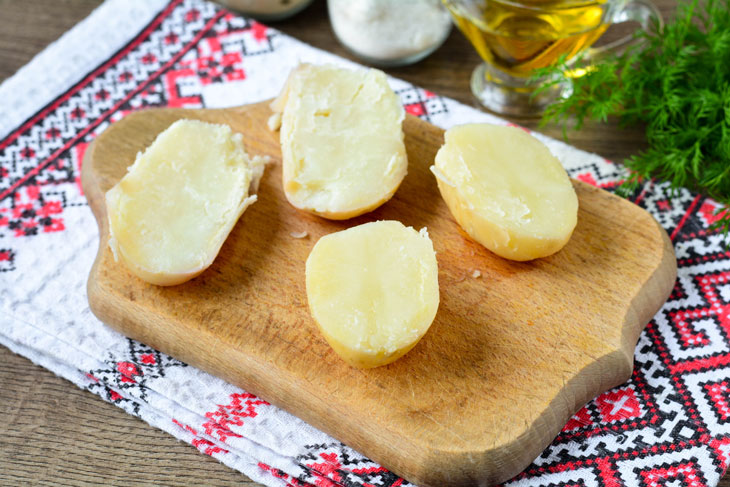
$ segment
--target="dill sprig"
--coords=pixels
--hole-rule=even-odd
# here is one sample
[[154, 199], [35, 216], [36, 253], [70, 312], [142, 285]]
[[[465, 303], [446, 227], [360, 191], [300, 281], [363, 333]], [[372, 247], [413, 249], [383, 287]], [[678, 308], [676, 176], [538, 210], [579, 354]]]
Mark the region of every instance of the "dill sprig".
[[[534, 78], [552, 79], [551, 84], [568, 82], [572, 84], [572, 93], [549, 106], [543, 117], [543, 124], [552, 121], [563, 125], [564, 135], [571, 124], [573, 130], [580, 130], [585, 119], [606, 121], [610, 115], [617, 117], [621, 125], [645, 125], [649, 148], [623, 161], [632, 175], [620, 190], [625, 193], [638, 186], [640, 181], [655, 178], [668, 181], [673, 189], [684, 187], [703, 192], [727, 206], [730, 201], [730, 0], [708, 0], [701, 4], [695, 0], [690, 3], [679, 3], [674, 19], [661, 28], [656, 26], [648, 32], [636, 33], [640, 41], [621, 53], [607, 56], [588, 69], [582, 77], [572, 77], [572, 64], [563, 59], [555, 66], [538, 71]], [[727, 234], [730, 229], [730, 212], [723, 211], [715, 226]]]

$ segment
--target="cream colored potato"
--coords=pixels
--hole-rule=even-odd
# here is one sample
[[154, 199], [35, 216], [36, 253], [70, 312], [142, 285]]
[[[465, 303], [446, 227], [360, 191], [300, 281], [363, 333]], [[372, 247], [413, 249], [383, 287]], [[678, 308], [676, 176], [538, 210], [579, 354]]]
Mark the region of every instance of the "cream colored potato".
[[[292, 72], [281, 95], [271, 104], [274, 111], [282, 114], [280, 124], [280, 136], [283, 160], [283, 184], [286, 197], [293, 206], [330, 219], [346, 219], [371, 211], [389, 200], [397, 189], [407, 172], [407, 160], [403, 137], [402, 124], [405, 114], [398, 98], [389, 86], [384, 73], [375, 69], [354, 71], [330, 66], [301, 65]], [[275, 114], [269, 121], [269, 126], [274, 129], [280, 122]]]
[[425, 229], [419, 232], [396, 221], [379, 221], [361, 225], [322, 237], [313, 248], [306, 262], [306, 292], [311, 313], [327, 341], [344, 360], [355, 367], [368, 368], [380, 366], [393, 362], [412, 349], [428, 330], [436, 314], [439, 302], [438, 272], [436, 258], [432, 243]]
[[570, 180], [560, 163], [540, 141], [519, 128], [482, 124], [470, 124], [451, 128], [445, 132], [445, 143], [437, 153], [432, 171], [436, 175], [440, 192], [456, 221], [470, 236], [493, 252], [507, 259], [525, 261], [550, 255], [560, 250], [568, 241], [577, 223], [578, 200]]
[[139, 154], [125, 176], [105, 194], [110, 236], [109, 243], [116, 261], [122, 261], [131, 272], [147, 282], [158, 285], [173, 285], [182, 283], [198, 275], [212, 263], [224, 241], [242, 213], [257, 198], [249, 192], [255, 191], [266, 161], [257, 157], [250, 159], [244, 151], [242, 135], [232, 133], [231, 127], [190, 120], [179, 120], [162, 132], [144, 152]]

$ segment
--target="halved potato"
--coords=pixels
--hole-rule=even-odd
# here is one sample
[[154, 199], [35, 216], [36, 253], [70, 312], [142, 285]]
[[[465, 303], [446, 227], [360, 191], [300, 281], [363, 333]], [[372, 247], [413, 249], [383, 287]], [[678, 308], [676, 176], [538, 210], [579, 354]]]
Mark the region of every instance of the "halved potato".
[[519, 128], [486, 124], [470, 124], [451, 128], [445, 132], [445, 143], [437, 153], [432, 171], [436, 177], [440, 192], [455, 219], [467, 234], [496, 254], [511, 260], [525, 261], [547, 256], [559, 251], [568, 241], [577, 223], [578, 199], [570, 180], [560, 163], [543, 143]]
[[229, 126], [190, 120], [179, 120], [157, 136], [155, 140], [144, 152], [139, 154], [125, 176], [105, 194], [110, 236], [109, 244], [116, 260], [121, 260], [133, 274], [150, 283], [163, 286], [179, 284], [195, 277], [212, 263], [224, 241], [242, 213], [257, 198], [249, 192], [255, 191], [266, 161], [258, 157], [250, 159], [244, 151], [242, 134], [233, 134]]
[[[407, 159], [403, 138], [402, 123], [406, 114], [398, 98], [388, 84], [384, 73], [375, 69], [354, 71], [332, 66], [305, 65], [298, 66], [291, 74], [281, 95], [272, 104], [273, 111], [282, 113], [280, 132], [283, 161], [283, 184], [286, 197], [293, 206], [330, 219], [346, 219], [371, 211], [389, 200], [397, 189], [407, 172]], [[275, 128], [279, 122], [275, 114], [269, 122], [270, 127]]]
[[355, 367], [369, 368], [392, 363], [413, 348], [429, 328], [436, 314], [439, 302], [438, 272], [436, 258], [432, 243], [425, 229], [419, 232], [396, 221], [379, 221], [361, 225], [322, 237], [313, 248], [306, 262], [306, 287], [309, 306], [313, 317], [327, 341], [344, 360]]

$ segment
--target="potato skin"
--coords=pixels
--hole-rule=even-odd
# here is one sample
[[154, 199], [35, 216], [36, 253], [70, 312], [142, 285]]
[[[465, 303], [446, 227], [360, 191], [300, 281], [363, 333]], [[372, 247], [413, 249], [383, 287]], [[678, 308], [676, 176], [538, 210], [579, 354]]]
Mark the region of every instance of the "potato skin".
[[[557, 252], [565, 246], [571, 237], [572, 232], [563, 238], [557, 239], [540, 238], [521, 232], [509, 231], [484, 218], [469, 205], [456, 187], [450, 186], [436, 177], [439, 190], [452, 215], [464, 231], [473, 239], [488, 249], [501, 257], [516, 261], [527, 261], [549, 256]], [[517, 241], [523, 243], [517, 246]]]
[[180, 273], [170, 273], [155, 271], [151, 271], [136, 264], [133, 260], [129, 259], [121, 252], [117, 250], [114, 254], [126, 267], [130, 272], [148, 283], [160, 286], [173, 286], [181, 284], [198, 276], [212, 263], [212, 260], [198, 269], [193, 269], [188, 272]]
[[399, 359], [407, 353], [419, 342], [423, 335], [420, 336], [411, 344], [390, 354], [380, 352], [376, 354], [369, 352], [355, 350], [343, 344], [330, 335], [320, 323], [315, 319], [317, 326], [328, 343], [337, 354], [346, 362], [350, 365], [357, 368], [364, 369], [374, 368], [392, 363]]
[[[320, 211], [303, 205], [290, 196], [289, 192], [285, 191], [285, 195], [290, 204], [299, 210], [307, 212], [331, 220], [345, 220], [353, 218], [372, 211], [383, 205], [391, 199], [399, 188], [399, 184], [391, 189], [383, 198], [368, 205], [343, 211]], [[288, 186], [291, 177], [284, 171], [283, 178], [284, 189]]]
[[152, 272], [137, 266], [123, 257], [121, 259], [123, 262], [132, 272], [143, 280], [149, 283], [160, 286], [174, 286], [183, 283], [196, 277], [202, 273], [208, 266], [204, 268], [186, 273], [168, 274], [156, 272]]

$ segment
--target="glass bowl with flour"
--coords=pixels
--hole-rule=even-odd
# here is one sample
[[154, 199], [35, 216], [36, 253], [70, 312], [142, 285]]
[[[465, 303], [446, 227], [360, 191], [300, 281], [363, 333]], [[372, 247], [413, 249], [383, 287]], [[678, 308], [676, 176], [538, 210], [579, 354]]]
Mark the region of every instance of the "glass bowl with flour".
[[439, 0], [328, 0], [329, 15], [333, 30], [341, 43], [354, 54], [370, 64], [382, 67], [400, 66], [414, 63], [426, 57], [438, 48], [448, 36], [452, 25], [450, 16]]

